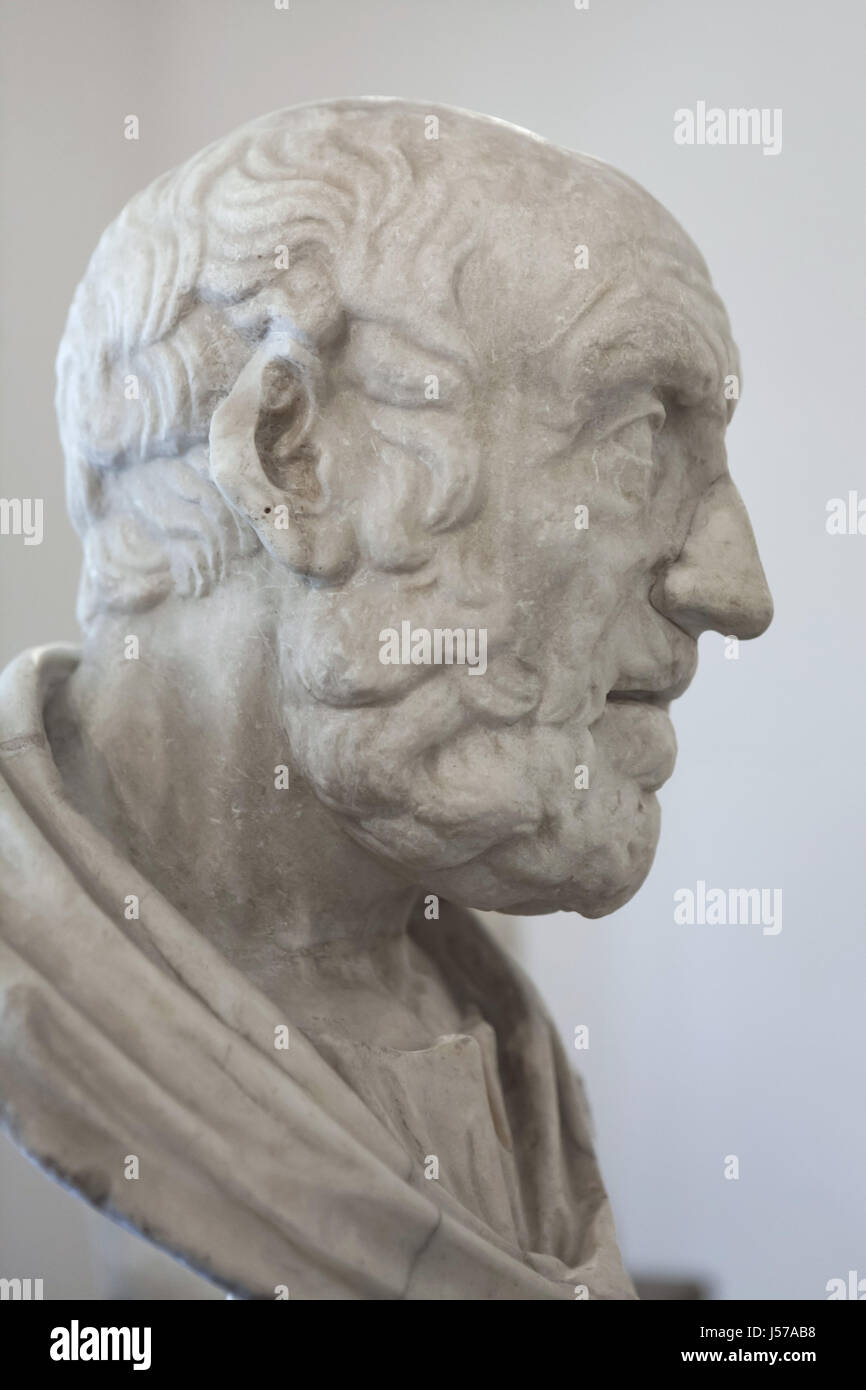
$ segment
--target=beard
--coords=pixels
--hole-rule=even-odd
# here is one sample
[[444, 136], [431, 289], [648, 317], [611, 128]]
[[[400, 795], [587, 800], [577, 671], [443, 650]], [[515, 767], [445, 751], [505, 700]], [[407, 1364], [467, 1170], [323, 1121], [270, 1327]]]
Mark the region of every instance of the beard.
[[[549, 685], [526, 663], [500, 650], [483, 677], [473, 678], [465, 667], [407, 667], [401, 669], [402, 688], [386, 700], [367, 691], [365, 704], [336, 704], [311, 691], [310, 672], [297, 671], [287, 655], [281, 659], [282, 717], [298, 769], [351, 838], [405, 879], [460, 906], [530, 915], [569, 909], [592, 919], [614, 911], [632, 897], [649, 873], [658, 841], [660, 813], [655, 791], [672, 771], [675, 752], [673, 729], [663, 709], [605, 701], [604, 690], [586, 687], [566, 703], [549, 699]], [[571, 691], [581, 690], [575, 670], [568, 672]]]

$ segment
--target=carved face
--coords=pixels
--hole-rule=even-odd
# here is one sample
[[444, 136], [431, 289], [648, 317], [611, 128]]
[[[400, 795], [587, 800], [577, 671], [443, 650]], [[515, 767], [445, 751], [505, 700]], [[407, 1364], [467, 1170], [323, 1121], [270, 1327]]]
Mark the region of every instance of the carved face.
[[[771, 603], [745, 511], [727, 472], [724, 434], [738, 367], [721, 308], [702, 276], [659, 276], [636, 286], [624, 275], [589, 313], [584, 287], [574, 296], [550, 274], [520, 275], [521, 245], [510, 246], [504, 263], [486, 258], [463, 270], [460, 301], [473, 361], [437, 359], [408, 326], [361, 325], [350, 332], [324, 424], [354, 443], [356, 463], [372, 440], [374, 471], [396, 450], [404, 486], [414, 457], [430, 461], [456, 447], [481, 466], [477, 519], [439, 540], [433, 560], [405, 582], [395, 574], [334, 600], [348, 632], [335, 666], [357, 672], [359, 643], [369, 660], [383, 631], [408, 628], [402, 656], [418, 663], [395, 673], [387, 706], [303, 712], [303, 692], [327, 686], [336, 656], [323, 634], [314, 661], [285, 664], [287, 726], [306, 771], [353, 836], [427, 888], [469, 906], [533, 913], [565, 908], [598, 917], [627, 901], [649, 872], [660, 828], [656, 791], [674, 770], [675, 738], [667, 707], [694, 676], [700, 630], [755, 637], [770, 621]], [[418, 635], [440, 629], [485, 632], [486, 670], [434, 665]], [[382, 513], [383, 549], [395, 532]], [[314, 646], [287, 635], [286, 650]], [[434, 380], [439, 396], [426, 400], [424, 384]]]

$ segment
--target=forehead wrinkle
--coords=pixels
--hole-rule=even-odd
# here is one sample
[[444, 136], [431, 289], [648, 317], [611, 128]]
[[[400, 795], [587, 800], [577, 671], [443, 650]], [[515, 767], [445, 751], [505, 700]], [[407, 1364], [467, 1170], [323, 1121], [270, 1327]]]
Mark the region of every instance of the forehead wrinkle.
[[603, 311], [608, 299], [616, 290], [616, 283], [612, 278], [597, 285], [588, 298], [576, 310], [571, 317], [560, 323], [547, 338], [535, 344], [523, 348], [523, 356], [529, 358], [538, 357], [546, 353], [551, 353], [571, 334], [577, 330], [582, 333], [590, 329], [593, 321]]
[[[412, 281], [394, 274], [394, 266], [380, 261], [377, 275], [358, 277], [353, 285], [343, 287], [343, 303], [348, 319], [378, 324], [403, 337], [413, 347], [423, 352], [438, 354], [446, 362], [467, 370], [474, 369], [477, 357], [465, 324], [452, 295], [440, 294], [438, 304], [423, 284], [414, 296]], [[453, 286], [454, 280], [452, 276], [445, 288]]]
[[564, 428], [578, 422], [585, 414], [585, 402], [621, 383], [678, 390], [709, 402], [721, 393], [725, 375], [739, 370], [738, 356], [721, 302], [707, 281], [670, 283], [678, 277], [667, 277], [667, 295], [656, 286], [649, 292], [637, 283], [610, 282], [597, 288], [587, 303], [562, 329], [539, 347], [549, 358], [544, 383], [558, 395], [565, 414]]

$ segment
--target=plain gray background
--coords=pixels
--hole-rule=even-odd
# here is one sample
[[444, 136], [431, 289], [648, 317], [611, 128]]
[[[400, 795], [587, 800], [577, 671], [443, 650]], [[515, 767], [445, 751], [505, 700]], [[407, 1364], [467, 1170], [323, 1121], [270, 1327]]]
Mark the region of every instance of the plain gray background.
[[[560, 915], [523, 924], [518, 947], [570, 1045], [577, 1024], [590, 1026], [590, 1049], [571, 1053], [588, 1081], [601, 1157], [627, 1262], [633, 1271], [704, 1278], [714, 1297], [822, 1299], [828, 1279], [866, 1272], [863, 1079], [864, 857], [863, 585], [866, 537], [826, 534], [826, 501], [866, 485], [863, 451], [863, 7], [857, 0], [663, 0], [591, 0], [588, 12], [565, 0], [293, 0], [285, 13], [268, 0], [21, 0], [3, 5], [1, 495], [45, 499], [44, 544], [0, 536], [3, 663], [23, 647], [78, 636], [73, 613], [80, 551], [65, 514], [61, 457], [53, 417], [53, 360], [71, 294], [101, 231], [134, 191], [233, 126], [273, 108], [322, 97], [379, 94], [445, 102], [499, 116], [623, 168], [666, 204], [700, 245], [729, 310], [744, 362], [744, 395], [729, 438], [732, 471], [749, 506], [778, 611], [770, 634], [726, 661], [721, 637], [702, 638], [702, 671], [674, 712], [681, 748], [678, 771], [663, 792], [663, 842], [648, 883], [630, 906], [601, 923]], [[141, 1242], [103, 1233], [104, 1224], [3, 1144], [0, 1148], [0, 1275], [44, 1277], [47, 1298], [112, 1292], [112, 1261], [133, 1263]], [[673, 141], [673, 112], [701, 100], [723, 107], [782, 108], [784, 145], [776, 158], [754, 147], [679, 147]], [[675, 926], [672, 893], [701, 879], [713, 886], [782, 888], [784, 928]], [[143, 1260], [142, 1290], [196, 1294], [159, 1259]], [[123, 139], [123, 118], [140, 117], [140, 141]], [[724, 1178], [725, 1156], [739, 1157], [739, 1180]]]

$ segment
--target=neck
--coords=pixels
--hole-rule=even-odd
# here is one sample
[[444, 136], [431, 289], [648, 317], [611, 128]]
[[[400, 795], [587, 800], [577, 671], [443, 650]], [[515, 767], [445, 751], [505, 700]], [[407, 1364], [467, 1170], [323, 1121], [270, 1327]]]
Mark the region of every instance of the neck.
[[[152, 613], [103, 622], [87, 643], [81, 666], [53, 696], [45, 713], [48, 736], [72, 800], [85, 815], [107, 833], [154, 886], [246, 973], [269, 978], [296, 953], [338, 952], [345, 946], [361, 957], [380, 950], [398, 957], [405, 948], [406, 925], [417, 890], [356, 845], [296, 772], [280, 719], [275, 622], [250, 584], [242, 577], [223, 582], [213, 595], [193, 601], [168, 599]], [[132, 633], [138, 640], [138, 659], [127, 657]]]

